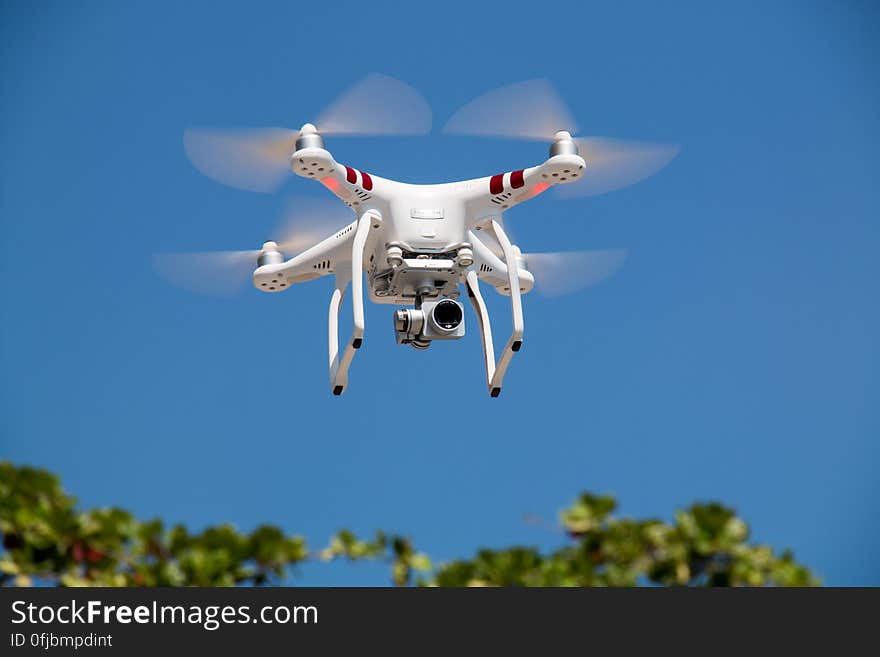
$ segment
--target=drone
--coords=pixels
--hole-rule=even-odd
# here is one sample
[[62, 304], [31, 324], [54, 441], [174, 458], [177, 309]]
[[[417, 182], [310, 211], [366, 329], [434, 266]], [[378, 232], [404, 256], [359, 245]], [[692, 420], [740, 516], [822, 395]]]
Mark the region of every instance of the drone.
[[[396, 341], [424, 351], [435, 341], [457, 340], [465, 336], [464, 306], [459, 300], [462, 288], [474, 310], [481, 337], [487, 392], [497, 398], [512, 360], [523, 344], [524, 328], [522, 296], [543, 284], [550, 293], [574, 291], [610, 275], [621, 263], [626, 252], [618, 250], [557, 253], [523, 253], [505, 229], [504, 212], [553, 188], [563, 197], [589, 196], [617, 189], [648, 177], [668, 164], [678, 152], [678, 146], [575, 136], [575, 122], [549, 81], [532, 80], [503, 87], [472, 100], [449, 119], [443, 131], [452, 134], [533, 139], [549, 142], [549, 156], [542, 164], [475, 179], [437, 184], [411, 184], [391, 180], [338, 162], [325, 147], [325, 137], [356, 135], [416, 135], [430, 132], [431, 112], [424, 98], [412, 87], [384, 75], [372, 74], [345, 93], [313, 122], [294, 130], [275, 128], [236, 131], [186, 130], [184, 147], [192, 164], [207, 176], [234, 187], [261, 192], [275, 191], [290, 173], [319, 183], [345, 205], [333, 202], [338, 212], [307, 202], [297, 204], [299, 218], [287, 238], [264, 242], [258, 250], [201, 254], [168, 254], [156, 257], [156, 267], [174, 282], [196, 289], [249, 275], [257, 291], [277, 295], [298, 284], [333, 275], [334, 284], [329, 306], [328, 351], [330, 390], [338, 397], [348, 388], [350, 366], [365, 337], [364, 300], [394, 306], [393, 325]], [[488, 308], [481, 290], [481, 283], [510, 299], [511, 331], [497, 358]], [[339, 309], [350, 285], [353, 320], [352, 334], [342, 346], [339, 340]], [[312, 234], [301, 225], [312, 221]]]

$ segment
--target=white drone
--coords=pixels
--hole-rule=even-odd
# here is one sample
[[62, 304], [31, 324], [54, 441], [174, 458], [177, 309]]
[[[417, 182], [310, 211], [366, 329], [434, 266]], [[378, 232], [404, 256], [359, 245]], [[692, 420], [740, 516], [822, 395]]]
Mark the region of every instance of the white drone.
[[[444, 132], [547, 140], [551, 142], [548, 160], [538, 166], [461, 182], [421, 185], [396, 182], [338, 163], [324, 146], [324, 136], [363, 134], [424, 134], [430, 131], [431, 113], [425, 101], [413, 88], [386, 76], [370, 75], [329, 108], [315, 124], [307, 123], [299, 130], [187, 131], [183, 140], [191, 162], [207, 176], [236, 187], [266, 192], [275, 189], [289, 172], [323, 184], [356, 214], [335, 224], [335, 232], [306, 247], [303, 229], [289, 239], [265, 242], [260, 250], [211, 254], [174, 254], [156, 257], [158, 270], [185, 286], [203, 288], [251, 273], [256, 290], [278, 294], [297, 284], [333, 274], [336, 280], [329, 307], [329, 354], [330, 388], [335, 396], [346, 390], [351, 362], [364, 340], [364, 277], [371, 302], [414, 307], [394, 311], [396, 342], [424, 350], [435, 340], [460, 339], [464, 334], [464, 309], [457, 300], [463, 283], [480, 327], [488, 392], [497, 398], [512, 357], [522, 347], [524, 326], [521, 297], [546, 275], [549, 291], [563, 292], [581, 288], [610, 274], [622, 260], [623, 251], [523, 254], [504, 230], [503, 212], [557, 185], [566, 196], [586, 196], [610, 191], [641, 180], [665, 166], [677, 154], [677, 147], [592, 138], [573, 139], [574, 123], [548, 82], [537, 80], [516, 84], [486, 94], [460, 109], [447, 123]], [[478, 283], [482, 281], [511, 299], [512, 331], [496, 361], [489, 315]], [[339, 357], [338, 316], [347, 285], [352, 284], [353, 332]], [[301, 204], [298, 212], [326, 225], [326, 211]]]

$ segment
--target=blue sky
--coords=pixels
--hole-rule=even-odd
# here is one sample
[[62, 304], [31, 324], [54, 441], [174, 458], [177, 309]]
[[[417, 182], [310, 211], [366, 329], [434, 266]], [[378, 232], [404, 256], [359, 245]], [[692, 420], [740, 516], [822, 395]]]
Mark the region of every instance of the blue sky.
[[[877, 380], [880, 108], [876, 7], [869, 2], [593, 3], [440, 3], [427, 8], [418, 3], [4, 3], [0, 10], [0, 144], [0, 457], [53, 468], [86, 505], [119, 505], [196, 527], [228, 520], [244, 528], [271, 521], [320, 545], [338, 528], [406, 532], [438, 561], [471, 554], [478, 546], [558, 545], [561, 535], [522, 520], [525, 513], [549, 520], [581, 490], [615, 493], [625, 514], [665, 516], [699, 498], [732, 503], [751, 524], [755, 540], [792, 548], [830, 584], [880, 584], [880, 387]], [[525, 297], [526, 339], [498, 400], [486, 395], [474, 321], [465, 339], [418, 352], [394, 344], [389, 307], [367, 307], [367, 336], [343, 398], [331, 397], [326, 382], [326, 318], [330, 279], [269, 296], [250, 289], [233, 300], [196, 296], [167, 285], [150, 267], [153, 252], [259, 247], [290, 195], [323, 195], [325, 189], [293, 176], [277, 196], [227, 188], [199, 174], [184, 157], [182, 131], [191, 126], [298, 126], [371, 70], [395, 76], [423, 91], [436, 113], [431, 137], [327, 140], [336, 159], [383, 176], [413, 182], [442, 182], [535, 165], [545, 157], [546, 144], [440, 136], [441, 124], [464, 102], [499, 85], [535, 77], [551, 78], [588, 135], [679, 142], [683, 151], [667, 169], [644, 183], [605, 196], [567, 201], [542, 198], [512, 210], [508, 217], [525, 251], [627, 247], [631, 256], [617, 276], [592, 289], [564, 298]], [[384, 567], [308, 566], [298, 581], [310, 584], [384, 584]], [[506, 327], [504, 300], [493, 296], [491, 306]]]

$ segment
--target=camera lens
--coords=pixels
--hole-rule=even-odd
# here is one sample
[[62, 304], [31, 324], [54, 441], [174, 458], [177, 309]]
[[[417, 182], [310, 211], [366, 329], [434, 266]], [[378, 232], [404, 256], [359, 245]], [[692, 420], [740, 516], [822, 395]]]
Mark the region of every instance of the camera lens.
[[450, 331], [455, 329], [461, 324], [463, 317], [462, 307], [457, 303], [451, 300], [446, 299], [439, 302], [433, 309], [432, 316], [435, 323], [439, 328]]

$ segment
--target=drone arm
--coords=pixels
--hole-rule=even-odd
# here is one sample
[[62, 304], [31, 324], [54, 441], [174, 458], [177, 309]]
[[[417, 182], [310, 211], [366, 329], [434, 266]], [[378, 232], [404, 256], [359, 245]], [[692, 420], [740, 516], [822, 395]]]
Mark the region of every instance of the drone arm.
[[294, 173], [304, 178], [318, 181], [347, 204], [356, 208], [362, 201], [369, 200], [372, 191], [376, 182], [382, 180], [365, 172], [337, 163], [329, 152], [323, 148], [312, 147], [301, 149], [293, 154], [291, 161], [291, 168]]
[[485, 224], [485, 230], [490, 231], [501, 246], [507, 263], [507, 281], [510, 293], [512, 314], [512, 332], [506, 343], [496, 364], [489, 317], [486, 306], [479, 291], [477, 271], [473, 270], [469, 271], [466, 280], [469, 297], [477, 314], [481, 330], [488, 387], [491, 397], [497, 397], [500, 393], [505, 374], [514, 354], [521, 349], [524, 329], [521, 294], [521, 286], [515, 252], [512, 244], [498, 221], [491, 219]]
[[469, 198], [472, 209], [478, 212], [490, 211], [499, 214], [509, 208], [536, 197], [554, 185], [575, 182], [584, 174], [585, 162], [578, 154], [556, 154], [540, 165], [524, 169], [503, 173], [473, 181], [475, 193]]
[[279, 292], [289, 289], [291, 285], [305, 282], [340, 271], [349, 264], [354, 232], [357, 226], [357, 219], [355, 221], [318, 243], [286, 261], [275, 264], [266, 264], [258, 267], [253, 274], [253, 282], [256, 288], [264, 292]]

